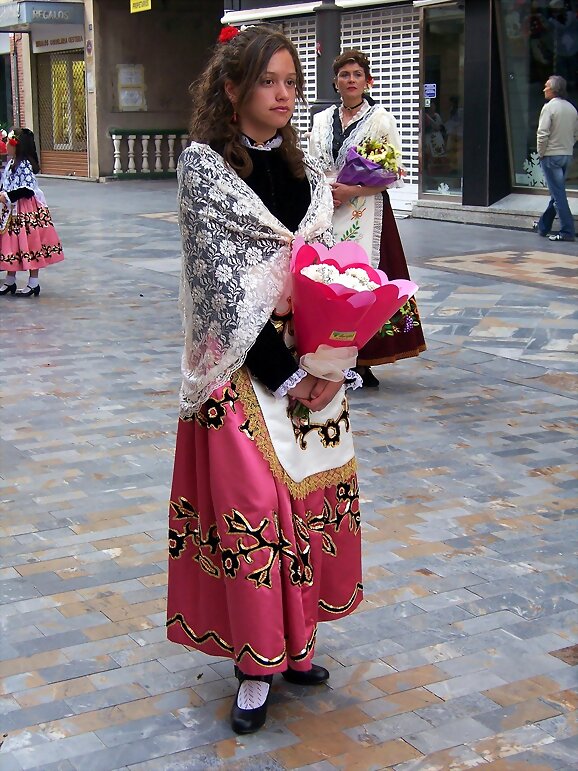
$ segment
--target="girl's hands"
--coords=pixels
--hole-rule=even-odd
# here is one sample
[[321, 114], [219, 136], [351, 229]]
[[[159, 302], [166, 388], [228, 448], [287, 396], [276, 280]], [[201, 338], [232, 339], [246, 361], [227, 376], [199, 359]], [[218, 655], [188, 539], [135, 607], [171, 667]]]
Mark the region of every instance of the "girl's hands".
[[333, 399], [342, 386], [343, 378], [337, 382], [320, 379], [309, 374], [295, 386], [287, 392], [289, 396], [301, 402], [306, 407], [315, 412], [320, 411], [326, 407]]
[[11, 203], [8, 195], [5, 191], [1, 191], [0, 194], [0, 201], [6, 206], [10, 206]]
[[331, 402], [342, 386], [343, 382], [343, 378], [338, 382], [333, 381], [318, 379], [316, 384], [312, 390], [309, 399], [300, 399], [301, 402], [313, 412], [317, 412], [322, 410]]
[[289, 396], [305, 404], [306, 401], [311, 399], [312, 392], [318, 381], [318, 379], [312, 375], [309, 374], [304, 378], [295, 386], [287, 392]]

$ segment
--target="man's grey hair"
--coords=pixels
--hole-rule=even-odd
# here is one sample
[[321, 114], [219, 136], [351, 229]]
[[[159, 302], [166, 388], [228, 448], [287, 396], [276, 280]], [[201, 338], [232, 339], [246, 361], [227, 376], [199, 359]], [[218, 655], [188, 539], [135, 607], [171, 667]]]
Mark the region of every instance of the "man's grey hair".
[[562, 76], [556, 75], [551, 75], [548, 79], [549, 86], [555, 96], [563, 99], [567, 99], [567, 85], [566, 81]]

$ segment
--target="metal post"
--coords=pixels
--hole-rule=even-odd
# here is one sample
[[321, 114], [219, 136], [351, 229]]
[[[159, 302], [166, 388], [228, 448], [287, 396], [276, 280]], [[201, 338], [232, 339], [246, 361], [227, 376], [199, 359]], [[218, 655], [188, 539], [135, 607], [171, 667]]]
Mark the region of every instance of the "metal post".
[[333, 87], [333, 73], [332, 66], [333, 60], [340, 54], [341, 38], [341, 9], [335, 4], [334, 0], [322, 0], [322, 4], [315, 9], [316, 23], [316, 43], [317, 47], [316, 74], [316, 99], [311, 108], [311, 116], [321, 111], [336, 103], [338, 99]]
[[[20, 127], [21, 104], [20, 103], [20, 81], [18, 67], [19, 58], [17, 48], [17, 41], [16, 34], [14, 34], [13, 39], [12, 64], [13, 93], [14, 97], [13, 106], [13, 127]], [[21, 42], [22, 36], [20, 33], [19, 39]]]

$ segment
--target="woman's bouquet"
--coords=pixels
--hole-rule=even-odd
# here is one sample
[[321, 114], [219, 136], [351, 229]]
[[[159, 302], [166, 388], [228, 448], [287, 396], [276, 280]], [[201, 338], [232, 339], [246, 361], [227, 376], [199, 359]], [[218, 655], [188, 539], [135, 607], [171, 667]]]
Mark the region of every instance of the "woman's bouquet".
[[387, 185], [392, 186], [399, 180], [399, 160], [400, 154], [393, 145], [385, 139], [367, 139], [354, 148], [350, 148], [346, 156], [346, 163], [337, 178], [337, 182], [349, 185], [361, 185], [366, 187]]
[[301, 237], [294, 241], [291, 261], [292, 289], [295, 340], [301, 366], [310, 373], [325, 379], [337, 381], [343, 377], [343, 371], [355, 366], [358, 352], [416, 292], [418, 287], [414, 282], [402, 279], [390, 281], [383, 271], [371, 267], [367, 254], [358, 243], [348, 241], [340, 242], [330, 249], [319, 243], [307, 245]]

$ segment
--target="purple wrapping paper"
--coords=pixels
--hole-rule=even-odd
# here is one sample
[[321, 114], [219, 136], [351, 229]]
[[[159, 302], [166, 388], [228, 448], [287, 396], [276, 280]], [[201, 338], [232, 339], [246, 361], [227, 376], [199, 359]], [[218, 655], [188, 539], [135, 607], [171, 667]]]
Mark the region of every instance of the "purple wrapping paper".
[[375, 186], [389, 185], [395, 182], [399, 178], [396, 173], [384, 169], [376, 163], [360, 155], [354, 148], [350, 148], [346, 156], [346, 163], [336, 179], [338, 183], [350, 185], [360, 185], [368, 187]]

